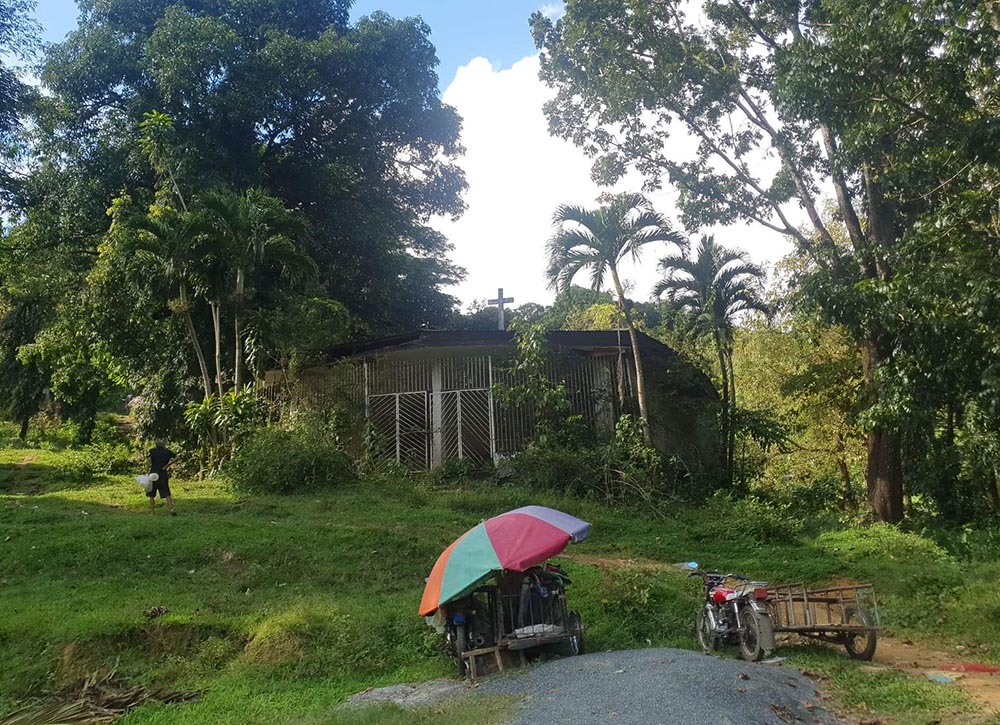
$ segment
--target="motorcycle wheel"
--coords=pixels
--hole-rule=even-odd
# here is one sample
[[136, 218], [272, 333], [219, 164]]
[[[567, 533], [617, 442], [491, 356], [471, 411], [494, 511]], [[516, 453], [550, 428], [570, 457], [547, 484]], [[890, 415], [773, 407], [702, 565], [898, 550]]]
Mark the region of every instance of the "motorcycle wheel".
[[698, 641], [703, 651], [707, 654], [720, 649], [720, 644], [718, 636], [714, 633], [711, 622], [707, 614], [707, 606], [701, 608], [698, 615], [696, 624]]
[[572, 654], [577, 655], [582, 655], [585, 651], [583, 645], [584, 642], [583, 635], [584, 630], [583, 625], [583, 621], [580, 617], [580, 612], [569, 612], [569, 626], [570, 630], [573, 634], [573, 638], [571, 642], [575, 650]]
[[576, 656], [584, 653], [584, 632], [585, 630], [579, 612], [573, 611], [568, 614], [568, 619], [566, 631], [572, 636], [566, 642], [563, 648], [563, 654], [566, 656]]
[[740, 626], [739, 639], [739, 644], [742, 657], [747, 661], [758, 662], [765, 656], [765, 651], [760, 642], [760, 627], [755, 613], [750, 608], [745, 608], [740, 613], [739, 622]]
[[468, 650], [466, 624], [455, 625], [455, 634], [454, 647], [458, 662], [458, 671], [459, 677], [465, 677], [467, 670], [467, 664], [465, 660], [462, 656], [464, 652]]
[[[850, 657], [858, 660], [869, 661], [873, 658], [877, 645], [877, 635], [875, 631], [868, 632], [845, 636], [844, 645]], [[849, 608], [845, 611], [843, 620], [844, 624], [868, 627], [873, 626], [871, 615], [864, 609]]]

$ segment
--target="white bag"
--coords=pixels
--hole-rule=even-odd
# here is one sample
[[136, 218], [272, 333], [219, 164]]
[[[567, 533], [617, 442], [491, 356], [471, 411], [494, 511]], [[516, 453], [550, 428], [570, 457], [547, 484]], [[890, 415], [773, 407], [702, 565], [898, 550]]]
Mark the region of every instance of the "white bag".
[[142, 488], [147, 493], [151, 492], [153, 488], [156, 479], [152, 478], [157, 474], [150, 474], [148, 475], [140, 475], [135, 478], [137, 485]]

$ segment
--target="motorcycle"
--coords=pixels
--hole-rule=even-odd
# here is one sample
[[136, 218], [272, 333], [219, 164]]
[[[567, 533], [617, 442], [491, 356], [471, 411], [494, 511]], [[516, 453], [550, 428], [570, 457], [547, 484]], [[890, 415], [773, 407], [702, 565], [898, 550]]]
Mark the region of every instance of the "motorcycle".
[[489, 615], [495, 608], [495, 596], [490, 588], [480, 587], [471, 594], [460, 599], [450, 602], [442, 608], [446, 623], [445, 630], [448, 651], [457, 661], [459, 676], [466, 676], [466, 663], [462, 656], [464, 652], [495, 644], [493, 634], [493, 624]]
[[[768, 592], [765, 582], [752, 582], [743, 576], [713, 572], [705, 572], [697, 569], [688, 575], [702, 577], [705, 593], [705, 600], [697, 619], [697, 637], [702, 650], [707, 653], [720, 650], [724, 646], [739, 646], [742, 657], [748, 661], [759, 661], [773, 652], [775, 648], [773, 625], [767, 606]], [[734, 587], [724, 586], [731, 581], [740, 582]]]

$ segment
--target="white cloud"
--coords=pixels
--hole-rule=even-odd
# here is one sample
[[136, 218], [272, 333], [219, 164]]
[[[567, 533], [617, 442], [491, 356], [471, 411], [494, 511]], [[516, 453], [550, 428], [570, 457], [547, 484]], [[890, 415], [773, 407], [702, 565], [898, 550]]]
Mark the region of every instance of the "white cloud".
[[562, 17], [565, 13], [565, 6], [563, 2], [544, 3], [539, 9], [539, 11], [542, 15], [550, 20], [555, 21]]
[[[499, 286], [516, 299], [515, 306], [528, 301], [544, 303], [553, 299], [544, 275], [546, 263], [543, 247], [551, 232], [551, 216], [557, 204], [565, 203], [592, 205], [604, 190], [590, 179], [591, 162], [576, 146], [549, 135], [542, 105], [553, 93], [538, 79], [538, 56], [529, 56], [507, 69], [495, 70], [486, 58], [476, 58], [460, 68], [442, 98], [457, 109], [463, 119], [463, 142], [467, 151], [460, 161], [470, 186], [466, 196], [468, 210], [459, 220], [437, 219], [433, 224], [455, 244], [454, 261], [468, 270], [467, 278], [449, 291], [466, 304], [494, 296]], [[773, 263], [790, 250], [790, 245], [777, 235], [757, 227], [738, 226], [716, 231], [719, 241], [748, 249], [758, 262]], [[650, 250], [637, 267], [625, 270], [633, 282], [632, 297], [646, 300], [657, 278], [655, 261], [667, 250]], [[675, 220], [675, 192], [668, 188], [651, 196], [654, 206]], [[632, 174], [621, 181], [615, 191], [638, 191], [642, 179]], [[691, 142], [682, 136], [670, 142], [690, 154]]]

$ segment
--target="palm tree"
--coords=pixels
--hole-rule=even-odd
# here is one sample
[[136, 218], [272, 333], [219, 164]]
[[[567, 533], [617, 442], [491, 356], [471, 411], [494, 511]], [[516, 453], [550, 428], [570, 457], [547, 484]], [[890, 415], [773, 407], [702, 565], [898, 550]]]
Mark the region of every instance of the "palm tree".
[[200, 197], [199, 204], [204, 210], [220, 245], [229, 251], [234, 275], [233, 288], [235, 355], [234, 386], [237, 390], [242, 387], [244, 374], [244, 332], [242, 328], [242, 316], [247, 294], [247, 277], [256, 265], [267, 259], [279, 263], [285, 271], [308, 272], [315, 266], [301, 251], [292, 239], [303, 236], [306, 227], [299, 216], [284, 207], [281, 201], [259, 188], [251, 188], [241, 194], [230, 190], [211, 192]]
[[636, 373], [636, 390], [640, 415], [647, 441], [650, 437], [647, 399], [644, 374], [635, 324], [620, 276], [620, 264], [627, 256], [637, 261], [642, 247], [651, 243], [664, 242], [685, 249], [687, 240], [673, 229], [665, 217], [651, 209], [647, 201], [640, 194], [622, 194], [603, 199], [604, 204], [594, 209], [573, 205], [560, 205], [552, 218], [556, 230], [546, 246], [549, 262], [547, 273], [551, 286], [566, 292], [579, 272], [588, 272], [592, 289], [600, 291], [609, 275], [618, 303], [624, 314], [629, 333]]
[[696, 333], [712, 335], [719, 361], [722, 381], [723, 415], [723, 432], [728, 476], [732, 479], [735, 444], [734, 414], [736, 409], [736, 389], [733, 366], [733, 336], [736, 318], [751, 311], [770, 315], [770, 309], [760, 297], [759, 288], [765, 274], [764, 270], [751, 262], [744, 251], [720, 247], [712, 236], [703, 236], [693, 254], [687, 252], [662, 258], [658, 267], [666, 276], [653, 288], [656, 297], [667, 294], [669, 300], [676, 308], [689, 313]]
[[204, 223], [197, 215], [185, 212], [178, 213], [171, 210], [157, 216], [137, 215], [128, 220], [128, 228], [136, 234], [131, 239], [132, 263], [140, 267], [144, 273], [160, 277], [169, 285], [176, 286], [179, 298], [170, 305], [171, 309], [183, 319], [196, 355], [201, 374], [205, 397], [212, 395], [212, 387], [206, 359], [198, 338], [191, 314], [191, 289], [195, 275], [195, 269], [202, 256], [200, 246], [203, 239]]
[[[225, 393], [222, 353], [222, 336], [221, 313], [223, 302], [228, 293], [230, 277], [230, 264], [227, 247], [216, 242], [210, 235], [206, 233], [201, 257], [197, 262], [192, 274], [192, 284], [196, 292], [208, 301], [212, 319], [214, 342], [215, 380], [217, 392], [220, 397]], [[212, 231], [206, 219], [204, 224], [206, 231]]]

